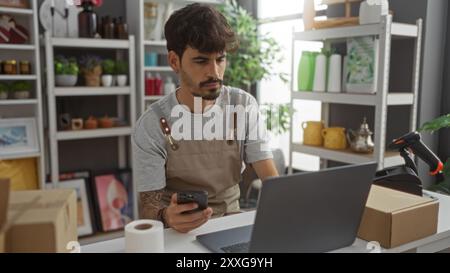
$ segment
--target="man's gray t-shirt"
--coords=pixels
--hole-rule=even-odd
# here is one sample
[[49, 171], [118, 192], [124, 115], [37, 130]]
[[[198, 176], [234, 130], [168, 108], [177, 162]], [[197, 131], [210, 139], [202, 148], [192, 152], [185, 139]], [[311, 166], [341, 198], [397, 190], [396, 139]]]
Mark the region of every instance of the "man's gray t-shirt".
[[[159, 190], [166, 186], [166, 179], [165, 166], [167, 157], [166, 142], [167, 141], [162, 132], [160, 125], [160, 118], [163, 117], [167, 119], [168, 123], [172, 128], [172, 134], [176, 134], [173, 127], [176, 123], [181, 121], [179, 115], [172, 116], [173, 109], [180, 109], [181, 106], [176, 97], [176, 92], [173, 92], [151, 105], [150, 107], [138, 120], [132, 136], [134, 179], [137, 191], [140, 192]], [[256, 135], [252, 133], [256, 128], [261, 132], [265, 132], [262, 123], [251, 121], [253, 118], [246, 117], [240, 138], [238, 138], [241, 152], [241, 157], [244, 162], [250, 164], [259, 161], [273, 158], [271, 151], [268, 148], [268, 140], [263, 133]], [[242, 90], [235, 88], [224, 86], [219, 97], [215, 101], [214, 108], [223, 110], [225, 112], [228, 105], [238, 105], [249, 108], [256, 109], [257, 103], [254, 97]], [[193, 126], [190, 133], [190, 140], [197, 140], [199, 131], [203, 131], [194, 126], [194, 120], [200, 121], [204, 125], [216, 117], [216, 115], [209, 113], [207, 109], [204, 114], [194, 114], [184, 108], [182, 117], [188, 117]], [[226, 119], [230, 116], [224, 114], [221, 118], [226, 127]], [[222, 139], [226, 139], [227, 130], [223, 128], [223, 134]], [[185, 139], [179, 134], [174, 137], [178, 140]], [[258, 114], [257, 121], [261, 121]]]

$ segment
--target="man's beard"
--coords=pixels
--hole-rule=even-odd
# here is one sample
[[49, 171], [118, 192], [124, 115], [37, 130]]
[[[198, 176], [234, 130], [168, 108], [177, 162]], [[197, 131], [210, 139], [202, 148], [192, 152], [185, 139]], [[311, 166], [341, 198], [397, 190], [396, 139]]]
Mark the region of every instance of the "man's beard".
[[[196, 90], [191, 94], [195, 97], [198, 97], [204, 99], [202, 100], [212, 101], [217, 99], [220, 95], [222, 88], [223, 84], [223, 80], [215, 78], [210, 78], [206, 81], [199, 83], [198, 85], [189, 77], [187, 73], [182, 70], [180, 71], [181, 76], [184, 81], [191, 89]], [[219, 87], [217, 88], [212, 88], [208, 90], [205, 91], [207, 92], [202, 92], [202, 88], [211, 83], [218, 83]]]
[[216, 100], [220, 95], [223, 84], [223, 81], [219, 79], [209, 79], [208, 81], [202, 82], [198, 85], [200, 89], [209, 84], [216, 83], [219, 85], [219, 88], [213, 88], [208, 90], [208, 93], [204, 94], [202, 94], [194, 92], [193, 95], [195, 97], [199, 97], [203, 99], [203, 100], [212, 101]]

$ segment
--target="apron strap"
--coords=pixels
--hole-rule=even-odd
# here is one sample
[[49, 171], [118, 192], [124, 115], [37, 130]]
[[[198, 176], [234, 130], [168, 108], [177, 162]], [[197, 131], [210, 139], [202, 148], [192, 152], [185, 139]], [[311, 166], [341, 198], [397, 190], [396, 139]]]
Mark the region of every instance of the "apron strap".
[[175, 142], [171, 134], [171, 129], [166, 118], [165, 118], [162, 110], [160, 105], [157, 103], [155, 103], [153, 109], [155, 112], [160, 118], [159, 120], [161, 129], [163, 134], [166, 138], [170, 145], [173, 151], [174, 150], [175, 151], [179, 149], [179, 145], [176, 143]]

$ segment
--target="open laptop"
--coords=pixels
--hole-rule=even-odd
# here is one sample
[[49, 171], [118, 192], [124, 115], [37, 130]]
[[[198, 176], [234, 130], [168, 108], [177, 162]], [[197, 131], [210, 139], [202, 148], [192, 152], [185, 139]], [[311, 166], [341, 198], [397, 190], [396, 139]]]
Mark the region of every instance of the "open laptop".
[[271, 178], [264, 182], [256, 214], [254, 225], [247, 226], [205, 234], [196, 237], [199, 242], [213, 252], [229, 252], [233, 253], [246, 252], [326, 252], [351, 245], [355, 241], [362, 216], [376, 170], [377, 163], [370, 163], [327, 169], [319, 172], [303, 173]]

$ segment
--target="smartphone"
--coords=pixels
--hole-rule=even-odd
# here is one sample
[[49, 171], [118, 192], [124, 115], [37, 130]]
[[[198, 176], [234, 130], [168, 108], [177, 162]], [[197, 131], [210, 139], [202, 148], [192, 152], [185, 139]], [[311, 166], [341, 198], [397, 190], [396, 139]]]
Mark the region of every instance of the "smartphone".
[[208, 193], [205, 191], [188, 191], [186, 192], [181, 192], [177, 193], [177, 203], [179, 204], [196, 203], [198, 204], [198, 208], [184, 213], [191, 213], [201, 211], [207, 208], [208, 206]]

